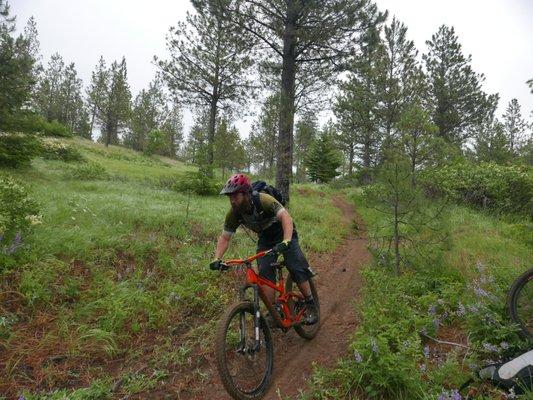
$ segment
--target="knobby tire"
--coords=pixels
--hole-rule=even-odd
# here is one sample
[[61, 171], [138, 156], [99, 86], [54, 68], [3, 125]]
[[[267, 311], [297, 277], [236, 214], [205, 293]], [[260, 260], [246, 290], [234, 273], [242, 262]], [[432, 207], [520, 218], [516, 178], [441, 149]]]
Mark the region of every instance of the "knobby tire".
[[[266, 362], [265, 371], [261, 381], [257, 386], [248, 390], [244, 390], [240, 388], [232, 377], [228, 366], [230, 362], [229, 358], [232, 354], [231, 346], [227, 346], [226, 339], [230, 327], [235, 318], [240, 319], [243, 312], [245, 316], [249, 313], [250, 321], [253, 321], [254, 309], [253, 304], [248, 301], [244, 301], [233, 304], [226, 312], [220, 321], [218, 326], [215, 344], [215, 349], [217, 366], [220, 377], [225, 388], [232, 398], [239, 400], [244, 400], [259, 399], [264, 396], [269, 386], [272, 374], [273, 366], [273, 344], [270, 330], [266, 322], [262, 316], [260, 318], [260, 335], [264, 339], [261, 344], [261, 351], [265, 352]], [[246, 357], [240, 354], [233, 357]]]

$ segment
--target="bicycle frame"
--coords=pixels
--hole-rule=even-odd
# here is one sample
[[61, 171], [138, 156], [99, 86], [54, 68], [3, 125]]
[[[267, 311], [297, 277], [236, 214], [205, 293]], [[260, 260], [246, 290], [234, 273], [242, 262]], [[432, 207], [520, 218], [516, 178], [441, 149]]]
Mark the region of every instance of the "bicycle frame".
[[[303, 300], [302, 296], [291, 292], [285, 293], [285, 280], [282, 276], [280, 270], [278, 282], [276, 284], [260, 276], [253, 268], [252, 262], [271, 253], [273, 250], [266, 250], [258, 253], [246, 259], [235, 259], [226, 261], [225, 264], [229, 266], [246, 265], [246, 287], [252, 287], [254, 295], [253, 301], [255, 313], [254, 320], [255, 324], [256, 340], [258, 340], [259, 330], [259, 297], [263, 301], [269, 312], [276, 322], [276, 324], [284, 330], [288, 330], [293, 326], [300, 323], [305, 310], [300, 310], [297, 314], [293, 316], [289, 307], [288, 303], [290, 299], [299, 300]], [[265, 292], [262, 286], [267, 286], [279, 293], [278, 300], [281, 305], [284, 316], [284, 319], [281, 319], [278, 312], [267, 297]]]

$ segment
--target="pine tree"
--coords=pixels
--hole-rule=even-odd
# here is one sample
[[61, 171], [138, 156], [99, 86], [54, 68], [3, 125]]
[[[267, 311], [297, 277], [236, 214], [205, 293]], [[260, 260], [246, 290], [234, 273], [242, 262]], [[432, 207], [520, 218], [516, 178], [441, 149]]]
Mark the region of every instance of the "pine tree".
[[58, 53], [54, 53], [51, 57], [46, 67], [39, 78], [34, 100], [36, 110], [49, 121], [57, 120], [61, 120], [62, 107], [63, 105], [61, 101], [62, 93], [62, 86], [65, 70], [65, 64], [63, 59]]
[[417, 60], [417, 51], [413, 41], [406, 39], [407, 27], [394, 17], [391, 23], [384, 28], [383, 52], [383, 61], [376, 63], [375, 68], [383, 68], [382, 72], [378, 70], [379, 79], [382, 79], [381, 96], [382, 103], [380, 113], [381, 122], [385, 140], [389, 140], [394, 133], [395, 126], [399, 122], [401, 114], [415, 103], [420, 103], [426, 95], [425, 79]]
[[490, 119], [483, 124], [475, 137], [474, 147], [477, 161], [493, 162], [499, 164], [505, 164], [512, 160], [513, 156], [510, 147], [510, 143], [505, 131], [505, 126], [496, 119]]
[[190, 129], [183, 151], [182, 160], [201, 166], [207, 164], [207, 129], [209, 118], [208, 112], [200, 112], [196, 115], [194, 123]]
[[280, 62], [280, 112], [277, 159], [276, 185], [289, 202], [289, 186], [292, 179], [294, 114], [296, 110], [296, 87], [297, 75], [307, 72], [308, 84], [328, 78], [335, 73], [346, 57], [353, 53], [360, 39], [360, 34], [385, 18], [369, 0], [302, 1], [298, 0], [243, 0], [238, 3], [238, 7], [228, 7], [230, 11], [227, 15], [243, 30], [253, 33]]
[[176, 102], [172, 102], [170, 105], [169, 110], [163, 123], [161, 129], [165, 134], [166, 146], [162, 154], [172, 158], [176, 158], [180, 150], [183, 140], [183, 117], [180, 105]]
[[305, 113], [296, 124], [295, 135], [295, 142], [294, 157], [296, 173], [295, 177], [297, 182], [302, 182], [306, 180], [307, 174], [307, 170], [305, 160], [310, 149], [318, 133], [318, 121], [316, 115], [312, 113]]
[[311, 146], [306, 161], [306, 165], [308, 169], [308, 174], [311, 181], [321, 183], [327, 183], [340, 173], [336, 170], [342, 165], [341, 156], [335, 146], [331, 131], [327, 128], [322, 131], [316, 140]]
[[481, 90], [481, 86], [485, 80], [484, 75], [474, 72], [471, 67], [471, 56], [465, 57], [462, 52], [462, 48], [454, 29], [444, 25], [439, 28], [437, 33], [432, 36], [431, 40], [426, 42], [429, 50], [423, 57], [427, 72], [430, 87], [432, 114], [433, 120], [439, 128], [439, 135], [451, 143], [460, 146], [473, 134], [475, 127], [480, 125], [496, 100], [495, 96], [489, 96]]
[[90, 112], [90, 128], [91, 138], [94, 129], [94, 125], [98, 115], [102, 111], [109, 85], [110, 73], [106, 66], [103, 56], [101, 56], [97, 65], [91, 76], [91, 82], [87, 90], [87, 101]]
[[526, 134], [527, 125], [521, 114], [521, 107], [516, 98], [513, 98], [510, 102], [503, 117], [506, 135], [508, 136], [509, 148], [512, 154], [517, 155], [519, 149], [523, 144]]
[[237, 129], [234, 127], [230, 127], [227, 119], [222, 118], [218, 125], [215, 137], [215, 166], [221, 169], [222, 177], [224, 180], [226, 177], [226, 171], [231, 171], [242, 170], [246, 164], [244, 154], [245, 150]]
[[400, 143], [407, 157], [411, 173], [412, 185], [416, 186], [416, 176], [419, 170], [433, 160], [438, 150], [442, 145], [435, 136], [438, 131], [438, 127], [432, 123], [429, 114], [424, 111], [420, 106], [414, 105], [403, 112], [397, 125], [400, 132]]
[[99, 140], [105, 143], [106, 147], [110, 144], [119, 144], [119, 133], [127, 127], [131, 114], [131, 95], [127, 78], [127, 68], [124, 56], [121, 62], [113, 62], [110, 69], [110, 82], [99, 113], [98, 118], [101, 128], [101, 135]]
[[252, 127], [250, 135], [250, 144], [253, 156], [252, 159], [252, 164], [257, 168], [259, 173], [264, 175], [269, 178], [273, 177], [275, 172], [276, 152], [276, 146], [278, 129], [279, 113], [279, 96], [274, 94], [267, 97], [262, 106], [258, 119]]
[[216, 121], [220, 107], [224, 106], [227, 112], [245, 101], [252, 88], [249, 71], [252, 65], [251, 40], [247, 33], [233, 29], [223, 10], [208, 1], [199, 0], [192, 2], [196, 10], [195, 14], [187, 13], [186, 21], [178, 23], [176, 27], [171, 28], [167, 41], [167, 47], [170, 53], [169, 61], [158, 60], [157, 62], [171, 91], [185, 103], [190, 106], [209, 107], [207, 155], [207, 165], [212, 166], [214, 159], [214, 148]]
[[383, 60], [383, 47], [377, 29], [369, 29], [365, 35], [361, 53], [358, 57], [354, 58], [348, 66], [348, 73], [346, 79], [339, 84], [340, 90], [334, 106], [334, 111], [339, 123], [340, 130], [339, 141], [348, 161], [348, 173], [353, 174], [356, 158], [360, 158], [363, 171], [362, 181], [369, 182], [371, 178], [370, 170], [378, 163], [379, 149], [383, 134], [380, 130], [381, 119], [380, 108], [380, 100], [382, 96], [383, 69], [381, 64]]
[[10, 17], [9, 7], [9, 3], [0, 0], [0, 127], [8, 120], [9, 116], [19, 112], [22, 106], [28, 103], [30, 99], [32, 89], [35, 83], [34, 68], [36, 61], [32, 53], [32, 38], [21, 35], [15, 37], [11, 35], [15, 28], [15, 17]]
[[154, 130], [161, 130], [163, 124], [169, 112], [167, 104], [167, 99], [163, 91], [162, 82], [157, 78], [150, 83], [148, 89], [142, 89], [136, 97], [133, 103], [132, 113], [129, 132], [124, 136], [124, 145], [138, 151], [144, 151], [147, 145], [149, 133]]

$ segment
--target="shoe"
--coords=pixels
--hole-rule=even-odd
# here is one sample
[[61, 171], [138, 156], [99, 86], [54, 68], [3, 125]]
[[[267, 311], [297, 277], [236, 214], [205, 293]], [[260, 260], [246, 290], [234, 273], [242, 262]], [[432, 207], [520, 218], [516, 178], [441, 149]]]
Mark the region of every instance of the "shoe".
[[307, 300], [305, 301], [306, 309], [304, 323], [306, 325], [313, 325], [317, 323], [319, 319], [318, 312], [314, 299], [310, 299], [312, 300]]

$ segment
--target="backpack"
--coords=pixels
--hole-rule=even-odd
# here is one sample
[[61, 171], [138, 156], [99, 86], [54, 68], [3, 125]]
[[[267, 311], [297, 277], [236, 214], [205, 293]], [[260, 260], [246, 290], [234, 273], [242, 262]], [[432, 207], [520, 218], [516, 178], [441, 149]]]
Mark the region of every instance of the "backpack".
[[265, 181], [256, 181], [252, 183], [252, 200], [253, 204], [257, 211], [262, 215], [263, 211], [259, 196], [259, 193], [265, 193], [273, 197], [281, 204], [285, 206], [286, 202], [281, 192], [275, 187], [266, 183]]

